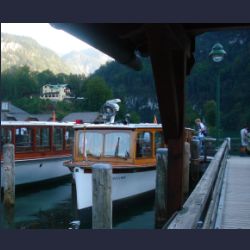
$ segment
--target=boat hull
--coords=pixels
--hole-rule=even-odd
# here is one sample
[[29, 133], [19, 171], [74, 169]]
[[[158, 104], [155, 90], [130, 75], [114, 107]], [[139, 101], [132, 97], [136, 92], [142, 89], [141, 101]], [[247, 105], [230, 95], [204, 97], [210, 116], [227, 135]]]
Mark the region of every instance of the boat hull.
[[[65, 157], [42, 158], [37, 159], [21, 160], [16, 160], [15, 163], [15, 184], [16, 186], [27, 185], [35, 183], [39, 183], [55, 179], [66, 176], [71, 174], [70, 170], [67, 168], [63, 166], [63, 162], [70, 159], [71, 157], [72, 156], [67, 156]], [[1, 185], [4, 186], [3, 172], [4, 170], [2, 167], [2, 178]]]
[[[155, 189], [155, 183], [156, 173], [155, 168], [154, 170], [142, 171], [138, 172], [120, 173], [112, 173], [112, 201], [116, 201], [122, 199], [132, 197]], [[79, 167], [75, 167], [74, 170], [73, 175], [75, 182], [76, 186], [77, 206], [78, 209], [84, 209], [92, 206], [92, 173], [83, 171], [85, 170]]]

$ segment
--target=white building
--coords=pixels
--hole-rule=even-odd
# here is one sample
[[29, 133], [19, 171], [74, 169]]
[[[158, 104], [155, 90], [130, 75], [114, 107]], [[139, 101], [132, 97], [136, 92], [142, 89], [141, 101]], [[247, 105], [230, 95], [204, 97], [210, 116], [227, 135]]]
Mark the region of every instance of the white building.
[[67, 86], [67, 84], [58, 84], [54, 85], [50, 84], [47, 84], [42, 87], [42, 93], [40, 97], [42, 99], [48, 99], [54, 101], [61, 101], [65, 98], [70, 96], [70, 90]]

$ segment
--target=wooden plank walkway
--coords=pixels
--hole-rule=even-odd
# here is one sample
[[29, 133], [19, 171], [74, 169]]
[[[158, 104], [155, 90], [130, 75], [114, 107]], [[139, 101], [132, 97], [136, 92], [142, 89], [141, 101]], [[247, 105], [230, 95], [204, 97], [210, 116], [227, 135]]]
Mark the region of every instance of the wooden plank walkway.
[[224, 181], [221, 194], [218, 210], [217, 220], [216, 221], [215, 228], [222, 229], [250, 229], [250, 157], [231, 156], [228, 160], [224, 177]]

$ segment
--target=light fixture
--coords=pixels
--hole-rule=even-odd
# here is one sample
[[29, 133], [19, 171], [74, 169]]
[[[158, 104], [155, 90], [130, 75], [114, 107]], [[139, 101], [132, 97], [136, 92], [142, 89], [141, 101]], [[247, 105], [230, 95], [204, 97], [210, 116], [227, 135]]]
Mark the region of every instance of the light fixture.
[[213, 60], [213, 61], [217, 63], [222, 61], [223, 60], [225, 55], [226, 55], [226, 51], [224, 50], [222, 45], [220, 43], [216, 43], [212, 48], [211, 53], [210, 51], [209, 56], [211, 56]]

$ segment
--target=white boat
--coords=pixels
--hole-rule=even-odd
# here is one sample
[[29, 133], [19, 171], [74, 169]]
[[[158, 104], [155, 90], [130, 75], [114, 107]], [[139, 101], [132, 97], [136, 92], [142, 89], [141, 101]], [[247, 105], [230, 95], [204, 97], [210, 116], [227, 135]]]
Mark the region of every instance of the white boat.
[[[72, 127], [74, 123], [70, 122], [65, 123], [59, 122], [20, 121], [19, 121], [1, 121], [1, 140], [2, 146], [6, 143], [12, 143], [15, 147], [15, 182], [16, 186], [52, 180], [71, 174], [69, 170], [62, 165], [64, 161], [71, 159], [72, 155], [71, 149], [72, 145], [72, 139], [73, 131]], [[2, 175], [2, 187], [3, 185], [3, 173]], [[1, 164], [2, 160], [3, 155], [1, 153]]]
[[[157, 148], [165, 147], [161, 124], [130, 124], [126, 125], [120, 124], [80, 124], [73, 127], [75, 131], [73, 161], [68, 161], [64, 163], [73, 173], [76, 185], [77, 201], [77, 208], [82, 209], [87, 208], [92, 206], [92, 172], [91, 168], [94, 163], [110, 163], [112, 166], [112, 199], [113, 201], [138, 195], [155, 189], [156, 161], [156, 152]], [[187, 128], [187, 138], [190, 138], [193, 130]]]
[[[156, 161], [156, 150], [165, 146], [161, 125], [156, 123], [134, 124], [128, 124], [128, 118], [123, 123], [118, 124], [114, 123], [116, 113], [119, 109], [118, 103], [119, 99], [106, 101], [101, 110], [104, 123], [100, 124], [77, 124], [73, 126], [74, 130], [74, 141], [73, 160], [63, 163], [72, 171], [76, 186], [77, 206], [78, 209], [84, 209], [92, 206], [92, 166], [96, 163], [109, 163], [112, 167], [112, 200], [114, 201], [138, 195], [151, 191], [155, 189]], [[193, 130], [191, 129], [186, 129], [186, 139], [190, 140]]]

